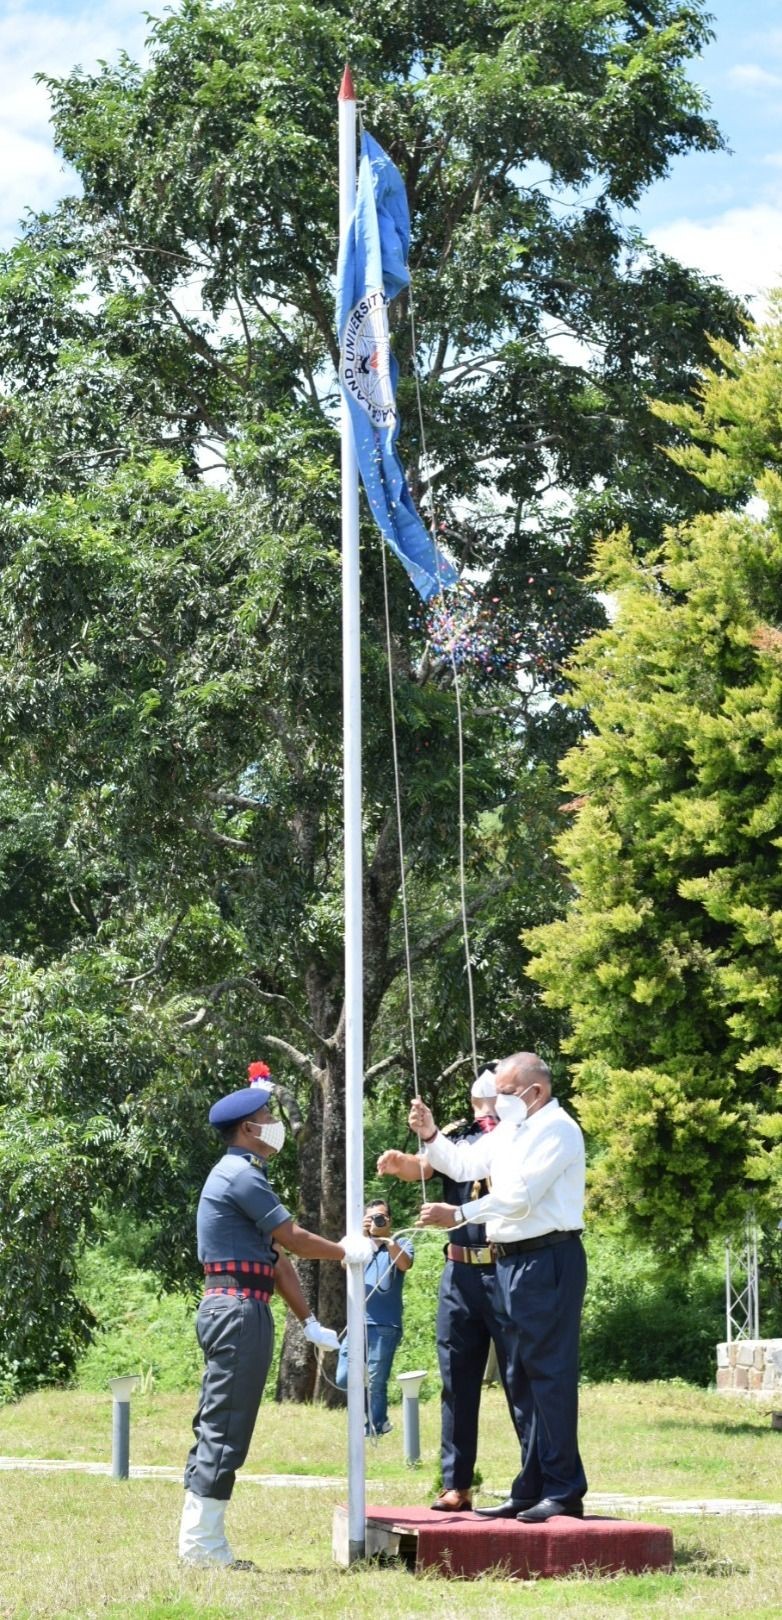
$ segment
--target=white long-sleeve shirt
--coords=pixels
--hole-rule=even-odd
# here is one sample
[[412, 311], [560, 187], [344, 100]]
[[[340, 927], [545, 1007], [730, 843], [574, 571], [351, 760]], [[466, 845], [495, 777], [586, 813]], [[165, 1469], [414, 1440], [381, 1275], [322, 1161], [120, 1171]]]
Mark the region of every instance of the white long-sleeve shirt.
[[582, 1228], [585, 1182], [585, 1156], [583, 1136], [578, 1124], [553, 1099], [520, 1126], [506, 1120], [472, 1144], [453, 1143], [440, 1132], [422, 1148], [432, 1168], [460, 1181], [490, 1177], [491, 1189], [487, 1195], [461, 1205], [465, 1220], [486, 1222], [487, 1238], [497, 1242], [508, 1242], [540, 1236], [553, 1231], [570, 1231]]

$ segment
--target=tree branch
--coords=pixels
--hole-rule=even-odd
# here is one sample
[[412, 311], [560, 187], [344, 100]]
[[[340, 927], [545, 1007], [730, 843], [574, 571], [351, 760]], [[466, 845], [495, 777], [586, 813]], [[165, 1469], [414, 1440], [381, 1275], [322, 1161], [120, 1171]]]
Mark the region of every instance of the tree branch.
[[314, 1083], [321, 1084], [325, 1073], [319, 1068], [311, 1057], [299, 1051], [281, 1037], [265, 1034], [263, 1038], [265, 1044], [282, 1052], [294, 1066], [305, 1072]]
[[[410, 955], [411, 963], [419, 962], [431, 956], [442, 943], [463, 927], [462, 912], [445, 924], [426, 940], [411, 948]], [[511, 887], [514, 879], [507, 877], [491, 885], [479, 895], [474, 898], [467, 908], [467, 916], [468, 920], [480, 913], [491, 900]], [[395, 978], [405, 965], [405, 956], [400, 951], [389, 962], [389, 974]]]
[[296, 344], [287, 333], [281, 323], [276, 320], [265, 308], [258, 299], [251, 295], [250, 300], [260, 316], [277, 334], [280, 339], [291, 351], [296, 361], [302, 368], [307, 384], [307, 391], [311, 401], [321, 415], [325, 416], [312, 371], [304, 354], [302, 346]]
[[246, 345], [245, 383], [249, 385], [254, 359], [254, 350], [251, 336], [243, 305], [239, 295], [237, 285], [234, 279], [233, 291], [235, 304], [238, 310]]
[[[259, 1000], [268, 1005], [277, 1004], [284, 1007], [298, 1029], [318, 1046], [325, 1044], [318, 1032], [298, 1010], [290, 998], [283, 994], [262, 990], [251, 974], [231, 976], [200, 992], [203, 997], [203, 1004], [189, 1021], [185, 1022], [182, 1027], [198, 1027], [209, 1019], [209, 1007], [213, 1008], [222, 996], [237, 990], [249, 991]], [[274, 1038], [267, 1035], [266, 1040], [271, 1042]], [[306, 1059], [307, 1063], [312, 1063], [312, 1059]]]
[[203, 836], [221, 847], [228, 848], [246, 854], [252, 853], [252, 846], [246, 841], [219, 832], [205, 823], [195, 818], [189, 824]]
[[398, 1052], [380, 1060], [365, 1071], [364, 1082], [374, 1079], [394, 1066], [406, 1066], [410, 1061], [405, 1053]]
[[181, 910], [172, 926], [164, 937], [159, 943], [152, 966], [143, 972], [129, 979], [122, 981], [131, 988], [140, 982], [152, 976], [159, 970], [166, 952], [179, 930], [190, 908], [186, 907]]
[[72, 910], [82, 922], [86, 922], [93, 933], [97, 933], [99, 925], [93, 908], [86, 894], [81, 904], [76, 899], [70, 888], [66, 891]]
[[437, 1087], [459, 1069], [465, 1065], [473, 1063], [472, 1054], [467, 1055], [460, 1053], [458, 1057], [442, 1071], [431, 1083], [433, 1089]]
[[263, 801], [259, 799], [245, 796], [241, 794], [229, 791], [206, 789], [206, 798], [219, 805], [239, 810], [250, 809], [254, 810], [263, 808]]
[[[265, 1033], [262, 1038], [264, 1044], [282, 1052], [291, 1064], [306, 1073], [313, 1083], [320, 1084], [323, 1078], [323, 1072], [315, 1063], [311, 1057], [295, 1048], [291, 1043], [280, 1037]], [[193, 1016], [181, 1021], [180, 1026], [183, 1030], [199, 1029], [211, 1021], [214, 1011], [214, 1006], [201, 1005]]]
[[174, 319], [192, 347], [215, 371], [229, 380], [234, 387], [243, 387], [243, 381], [237, 372], [218, 357], [207, 340], [179, 311], [174, 300], [158, 285], [142, 265], [142, 273], [155, 294]]

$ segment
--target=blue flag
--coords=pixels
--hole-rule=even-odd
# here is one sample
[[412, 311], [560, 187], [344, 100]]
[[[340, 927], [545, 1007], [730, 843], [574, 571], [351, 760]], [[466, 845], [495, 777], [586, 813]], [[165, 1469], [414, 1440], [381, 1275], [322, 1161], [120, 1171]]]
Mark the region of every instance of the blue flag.
[[395, 397], [398, 368], [390, 347], [387, 305], [410, 282], [407, 260], [410, 235], [409, 214], [404, 183], [397, 168], [376, 141], [365, 133], [362, 139], [355, 215], [340, 246], [337, 276], [337, 327], [340, 344], [340, 382], [349, 407], [359, 468], [374, 517], [386, 541], [403, 564], [424, 601], [457, 582], [455, 568], [437, 548], [413, 505], [396, 445], [400, 426]]

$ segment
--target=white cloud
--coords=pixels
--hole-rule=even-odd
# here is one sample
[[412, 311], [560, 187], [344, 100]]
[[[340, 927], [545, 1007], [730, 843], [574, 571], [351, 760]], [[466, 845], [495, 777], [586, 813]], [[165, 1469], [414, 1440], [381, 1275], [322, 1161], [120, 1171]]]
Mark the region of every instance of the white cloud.
[[782, 283], [782, 208], [769, 203], [729, 210], [708, 220], [698, 221], [683, 217], [648, 233], [655, 246], [686, 264], [720, 278], [735, 292], [752, 300], [755, 315], [762, 317], [765, 294]]
[[737, 64], [730, 69], [727, 76], [730, 82], [738, 87], [750, 90], [776, 90], [782, 87], [782, 76], [770, 72], [758, 64]]
[[56, 9], [10, 0], [0, 15], [0, 159], [3, 181], [0, 197], [0, 241], [8, 242], [16, 235], [19, 219], [28, 207], [38, 209], [50, 206], [70, 187], [61, 160], [55, 152], [49, 120], [50, 112], [47, 90], [33, 81], [37, 72], [63, 77], [78, 63], [89, 70], [102, 58], [111, 61], [122, 48], [137, 59], [143, 54], [143, 41], [149, 25], [139, 9], [139, 0], [106, 0], [100, 9], [84, 5], [66, 15]]
[[19, 223], [27, 209], [39, 210], [47, 207], [66, 188], [64, 167], [50, 140], [25, 134], [10, 127], [3, 118], [0, 122], [0, 147], [3, 169], [2, 204], [0, 211], [0, 238], [8, 240], [16, 234]]

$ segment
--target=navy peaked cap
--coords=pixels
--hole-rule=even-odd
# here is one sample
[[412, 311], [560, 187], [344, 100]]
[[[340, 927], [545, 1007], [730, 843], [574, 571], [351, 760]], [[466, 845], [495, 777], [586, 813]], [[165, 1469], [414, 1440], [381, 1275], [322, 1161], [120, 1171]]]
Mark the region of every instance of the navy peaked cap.
[[221, 1098], [211, 1106], [208, 1122], [214, 1126], [221, 1126], [237, 1123], [253, 1114], [267, 1104], [272, 1094], [272, 1088], [255, 1085], [248, 1085], [239, 1090], [235, 1091]]

